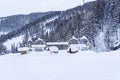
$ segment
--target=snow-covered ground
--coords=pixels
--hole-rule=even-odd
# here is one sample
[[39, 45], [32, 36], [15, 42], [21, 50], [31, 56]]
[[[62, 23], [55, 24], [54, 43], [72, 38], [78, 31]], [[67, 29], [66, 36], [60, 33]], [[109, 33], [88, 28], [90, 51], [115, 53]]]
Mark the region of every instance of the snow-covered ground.
[[96, 38], [95, 43], [97, 47], [96, 47], [95, 51], [99, 52], [106, 51], [107, 51], [106, 45], [105, 44], [105, 40], [104, 42], [105, 38], [105, 34], [107, 33], [101, 32], [100, 32], [98, 36]]
[[120, 80], [120, 50], [111, 52], [97, 53], [96, 53], [92, 51], [79, 51], [78, 53], [74, 54], [70, 54], [65, 51], [64, 49], [57, 54], [51, 54], [48, 52], [30, 52], [30, 53], [25, 55], [15, 54], [10, 54], [2, 56], [0, 56], [0, 80]]

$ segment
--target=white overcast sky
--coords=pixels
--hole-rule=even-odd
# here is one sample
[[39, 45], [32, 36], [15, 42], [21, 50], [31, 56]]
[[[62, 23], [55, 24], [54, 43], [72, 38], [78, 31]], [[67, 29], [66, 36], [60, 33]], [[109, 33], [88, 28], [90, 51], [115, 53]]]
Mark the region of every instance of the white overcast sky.
[[[9, 16], [9, 15], [22, 14], [27, 14], [33, 12], [42, 12], [51, 11], [56, 10], [54, 11], [59, 10], [64, 10], [75, 7], [81, 4], [83, 4], [83, 0], [0, 0], [0, 17]], [[92, 0], [85, 0], [85, 2], [94, 1]]]

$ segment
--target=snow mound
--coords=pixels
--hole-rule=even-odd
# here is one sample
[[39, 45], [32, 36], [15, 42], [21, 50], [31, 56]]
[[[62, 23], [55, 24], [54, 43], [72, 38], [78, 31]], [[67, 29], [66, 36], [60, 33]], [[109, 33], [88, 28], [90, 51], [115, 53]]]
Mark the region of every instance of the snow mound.
[[49, 46], [49, 51], [52, 53], [58, 53], [59, 49], [55, 46], [51, 46], [50, 48]]

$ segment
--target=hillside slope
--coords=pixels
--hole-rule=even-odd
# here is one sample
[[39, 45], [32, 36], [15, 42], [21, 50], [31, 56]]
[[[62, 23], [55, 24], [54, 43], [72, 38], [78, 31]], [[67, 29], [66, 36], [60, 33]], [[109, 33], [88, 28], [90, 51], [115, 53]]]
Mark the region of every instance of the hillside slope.
[[7, 33], [12, 31], [15, 30], [16, 30], [22, 27], [27, 24], [36, 20], [39, 18], [41, 18], [41, 17], [46, 15], [52, 12], [40, 13], [39, 11], [38, 13], [36, 12], [37, 13], [33, 13], [26, 15], [21, 15], [23, 14], [10, 16], [4, 17], [0, 17], [0, 32], [4, 32], [3, 33], [7, 32]]

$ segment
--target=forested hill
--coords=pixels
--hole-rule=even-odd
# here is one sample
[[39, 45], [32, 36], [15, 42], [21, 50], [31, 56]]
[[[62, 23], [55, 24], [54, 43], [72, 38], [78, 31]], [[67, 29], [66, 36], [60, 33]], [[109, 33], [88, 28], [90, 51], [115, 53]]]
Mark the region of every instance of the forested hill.
[[39, 18], [34, 21], [30, 22], [23, 26], [19, 27], [19, 29], [17, 29], [11, 32], [6, 35], [1, 36], [1, 41], [5, 42], [6, 40], [11, 39], [14, 37], [18, 37], [21, 35], [28, 35], [24, 38], [28, 39], [30, 37], [36, 36], [41, 38], [45, 40], [46, 41], [68, 41], [73, 35], [77, 37], [78, 38], [82, 37], [83, 35], [87, 37], [91, 43], [92, 45], [92, 49], [96, 51], [104, 51], [115, 50], [119, 48], [120, 48], [120, 0], [98, 0], [96, 1], [87, 3], [82, 6], [78, 6], [74, 8], [64, 11], [56, 11], [43, 16]]
[[10, 16], [4, 17], [0, 17], [0, 32], [4, 32], [5, 33], [6, 32], [7, 33], [22, 27], [29, 23], [30, 23], [36, 20], [37, 19], [41, 18], [42, 17], [51, 13], [52, 12], [44, 12], [46, 13], [41, 12], [37, 12], [35, 13], [31, 13], [27, 15], [28, 14], [24, 15], [22, 14]]

